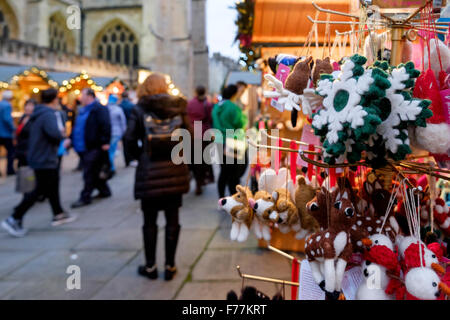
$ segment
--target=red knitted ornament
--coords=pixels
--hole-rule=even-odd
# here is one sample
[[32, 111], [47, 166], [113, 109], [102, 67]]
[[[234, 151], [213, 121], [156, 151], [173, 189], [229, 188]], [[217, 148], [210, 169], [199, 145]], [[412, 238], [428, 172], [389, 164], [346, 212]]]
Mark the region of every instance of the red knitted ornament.
[[383, 245], [377, 245], [372, 247], [364, 253], [364, 259], [372, 262], [382, 266], [391, 271], [393, 271], [396, 273], [400, 271], [400, 268], [397, 254], [395, 253], [387, 247]]
[[[405, 250], [404, 255], [404, 260], [406, 269], [416, 268], [421, 266], [421, 260], [419, 254], [419, 246], [417, 243], [413, 243]], [[421, 244], [422, 264], [422, 266], [425, 266], [425, 256], [424, 258], [425, 249], [423, 244]]]
[[444, 253], [444, 250], [440, 244], [436, 242], [434, 242], [427, 245], [428, 249], [432, 251], [438, 258], [439, 261], [441, 261], [443, 257]]

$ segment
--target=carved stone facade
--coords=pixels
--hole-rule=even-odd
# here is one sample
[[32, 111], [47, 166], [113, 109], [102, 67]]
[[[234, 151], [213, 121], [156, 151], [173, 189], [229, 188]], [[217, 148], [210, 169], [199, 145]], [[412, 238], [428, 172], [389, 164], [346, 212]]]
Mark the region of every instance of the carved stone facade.
[[[85, 70], [92, 74], [107, 76], [115, 73], [124, 80], [135, 75], [127, 69], [144, 68], [169, 74], [185, 95], [191, 96], [195, 85], [200, 84], [208, 85], [208, 49], [206, 45], [206, 0], [17, 0], [0, 0], [0, 37], [14, 40], [9, 52], [3, 39], [3, 48], [0, 54], [0, 64], [23, 64], [28, 63], [58, 71]], [[80, 11], [79, 27], [71, 30], [67, 27], [67, 21], [73, 17], [74, 8]], [[24, 51], [39, 52], [22, 58]]]

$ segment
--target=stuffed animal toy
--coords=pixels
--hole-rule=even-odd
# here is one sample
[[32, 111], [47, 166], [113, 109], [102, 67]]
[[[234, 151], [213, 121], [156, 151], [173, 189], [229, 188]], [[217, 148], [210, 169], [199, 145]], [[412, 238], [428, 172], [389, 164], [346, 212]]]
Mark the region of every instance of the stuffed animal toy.
[[348, 190], [335, 189], [333, 197], [335, 200], [330, 211], [330, 223], [328, 228], [310, 235], [306, 242], [305, 254], [311, 266], [313, 277], [317, 284], [325, 291], [326, 295], [329, 299], [337, 299], [340, 294], [343, 276], [346, 267], [351, 258], [353, 251], [349, 231], [351, 227], [355, 222], [356, 215], [354, 207], [350, 200]]
[[286, 167], [279, 170], [278, 174], [272, 169], [268, 167], [260, 176], [258, 183], [258, 191], [253, 197], [249, 199], [249, 203], [255, 214], [255, 225], [253, 230], [258, 239], [264, 238], [267, 241], [271, 240], [270, 229], [273, 223], [269, 216], [274, 211], [275, 205], [275, 201], [272, 197], [272, 193], [278, 188], [282, 188], [286, 182], [288, 173]]
[[413, 243], [404, 251], [404, 274], [408, 273], [410, 269], [418, 267], [423, 267], [432, 268], [436, 272], [441, 275], [445, 274], [445, 270], [439, 263], [439, 259], [435, 253], [427, 248], [424, 244], [420, 244], [422, 258], [420, 258], [419, 251], [419, 244]]
[[365, 39], [364, 46], [364, 55], [367, 59], [367, 65], [371, 65], [377, 60], [383, 60], [384, 56], [383, 54], [386, 41], [387, 41], [387, 33], [385, 32], [379, 34], [375, 32], [371, 32]]
[[[301, 226], [297, 208], [294, 203], [292, 198], [292, 193], [286, 188], [276, 189], [272, 194], [272, 198], [275, 202], [274, 211], [270, 214], [270, 218], [276, 225], [282, 233], [287, 233], [292, 230], [297, 232], [301, 232]], [[297, 237], [303, 236], [305, 232], [303, 232]]]
[[311, 72], [311, 68], [310, 63], [314, 60], [311, 56], [303, 60], [297, 62], [286, 80], [284, 88], [297, 95], [303, 94], [303, 90], [307, 87]]
[[272, 195], [265, 190], [261, 190], [256, 192], [253, 198], [249, 200], [249, 205], [253, 208], [255, 215], [254, 230], [255, 234], [258, 239], [263, 239], [270, 242], [271, 238], [270, 228], [273, 224], [269, 216], [274, 209], [274, 204], [272, 200]]
[[443, 282], [441, 280], [437, 273], [433, 269], [425, 267], [417, 267], [412, 269], [407, 273], [405, 277], [406, 297], [407, 300], [444, 300], [444, 295], [450, 296], [450, 288]]
[[307, 205], [316, 195], [317, 189], [307, 183], [305, 177], [299, 177], [297, 180], [297, 186], [295, 192], [295, 203], [298, 210], [300, 221], [302, 228], [310, 232], [314, 232], [318, 231], [320, 227], [318, 222], [313, 216], [308, 213]]
[[322, 60], [320, 59], [316, 59], [313, 70], [312, 71], [312, 76], [313, 84], [315, 87], [320, 79], [321, 74], [331, 74], [334, 70], [329, 57], [326, 57], [326, 58]]
[[[400, 231], [400, 228], [396, 219], [393, 213], [395, 205], [391, 205], [391, 210], [387, 212], [391, 196], [391, 193], [383, 188], [381, 183], [377, 180], [373, 182], [365, 181], [363, 185], [369, 209], [369, 216], [365, 218], [366, 228], [370, 228], [369, 233], [380, 232], [387, 235], [394, 242]], [[380, 229], [386, 216], [390, 217], [384, 224], [383, 230]]]
[[[439, 74], [441, 70], [446, 71], [450, 66], [450, 50], [447, 45], [443, 42], [437, 39], [430, 39], [430, 46], [431, 68], [435, 75], [436, 79], [439, 79]], [[428, 68], [429, 65], [428, 50], [425, 48], [424, 59], [425, 68]], [[439, 60], [439, 56], [440, 54], [440, 59], [442, 63], [442, 70]]]
[[232, 226], [231, 230], [230, 235], [231, 240], [236, 240], [240, 242], [247, 240], [249, 233], [253, 220], [254, 214], [252, 209], [249, 204], [249, 200], [252, 196], [250, 189], [239, 185], [236, 187], [237, 193], [232, 196], [219, 199], [219, 207], [231, 215], [232, 219]]
[[377, 234], [369, 237], [368, 245], [369, 243], [368, 250], [364, 254], [364, 261], [362, 267], [363, 276], [365, 281], [362, 282], [356, 294], [356, 300], [390, 300], [394, 299], [393, 293], [385, 293], [393, 279], [388, 274], [392, 274], [399, 278], [400, 274], [400, 267], [397, 254], [394, 251], [393, 245], [391, 241], [386, 235]]

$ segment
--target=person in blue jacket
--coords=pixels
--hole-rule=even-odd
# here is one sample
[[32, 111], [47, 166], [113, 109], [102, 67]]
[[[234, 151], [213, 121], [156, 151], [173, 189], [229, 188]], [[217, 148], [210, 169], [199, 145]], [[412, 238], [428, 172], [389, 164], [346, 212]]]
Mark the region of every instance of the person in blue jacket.
[[12, 110], [11, 101], [13, 97], [13, 93], [9, 90], [5, 90], [2, 95], [3, 100], [0, 103], [0, 146], [4, 146], [7, 151], [7, 175], [14, 175], [15, 171], [13, 166], [14, 160], [14, 151], [13, 138], [15, 129], [13, 120], [12, 115]]

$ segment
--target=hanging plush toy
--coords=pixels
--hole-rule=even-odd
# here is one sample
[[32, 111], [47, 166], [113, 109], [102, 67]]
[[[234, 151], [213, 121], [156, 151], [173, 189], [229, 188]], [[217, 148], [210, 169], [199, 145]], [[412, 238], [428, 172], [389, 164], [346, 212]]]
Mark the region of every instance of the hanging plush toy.
[[353, 252], [349, 231], [351, 227], [355, 222], [355, 210], [350, 200], [348, 190], [335, 189], [333, 197], [335, 200], [330, 211], [330, 220], [329, 227], [325, 230], [317, 232], [309, 236], [306, 242], [305, 253], [311, 266], [313, 277], [316, 282], [325, 292], [328, 298], [333, 299], [337, 299], [340, 294], [345, 268], [350, 260]]
[[441, 280], [437, 273], [433, 269], [425, 267], [419, 267], [411, 269], [405, 276], [406, 296], [406, 300], [444, 300], [444, 295], [450, 296], [450, 288], [443, 282]]
[[230, 239], [234, 241], [242, 242], [247, 240], [252, 223], [254, 214], [252, 209], [249, 204], [249, 200], [252, 196], [251, 192], [249, 188], [238, 185], [236, 188], [238, 192], [232, 196], [219, 199], [219, 207], [232, 216], [232, 226], [230, 234]]
[[439, 198], [438, 197], [435, 201], [434, 212], [434, 216], [435, 222], [446, 236], [449, 237], [450, 235], [450, 210], [449, 206], [445, 203], [443, 199]]
[[400, 267], [397, 254], [394, 251], [393, 245], [389, 238], [383, 235], [378, 234], [369, 237], [370, 241], [368, 249], [364, 254], [364, 261], [362, 267], [362, 271], [364, 279], [357, 291], [356, 296], [356, 300], [391, 300], [395, 298], [392, 294], [385, 293], [393, 279], [388, 275], [390, 274], [399, 277], [400, 275]]
[[[288, 188], [283, 188], [275, 190], [272, 194], [272, 197], [275, 202], [274, 210], [272, 212], [269, 216], [271, 219], [282, 233], [287, 233], [291, 231], [299, 232], [301, 231], [301, 226], [297, 208], [295, 204], [293, 196], [293, 192], [288, 190]], [[302, 238], [305, 232], [301, 232], [301, 233], [296, 235], [297, 238]]]
[[320, 80], [320, 76], [323, 74], [332, 74], [334, 70], [329, 57], [326, 57], [326, 58], [322, 60], [320, 59], [316, 59], [313, 70], [312, 71], [312, 75], [313, 85], [316, 86], [318, 81]]
[[331, 164], [338, 163], [343, 163], [347, 158], [349, 162], [358, 162], [361, 158], [361, 153], [365, 148], [365, 143], [369, 136], [375, 133], [377, 127], [381, 122], [379, 111], [376, 107], [376, 103], [385, 96], [385, 91], [390, 85], [387, 74], [382, 70], [376, 67], [367, 71], [363, 67], [367, 60], [365, 57], [355, 54], [343, 64], [341, 73], [338, 79], [334, 80], [331, 75], [322, 75], [317, 87], [317, 93], [324, 97], [322, 110], [313, 115], [312, 126], [317, 136], [321, 137], [324, 149], [324, 161]]
[[443, 268], [439, 263], [439, 259], [437, 255], [432, 251], [427, 248], [424, 244], [420, 244], [421, 256], [420, 258], [419, 251], [419, 244], [413, 243], [404, 251], [404, 273], [406, 274], [410, 269], [418, 267], [423, 267], [432, 268], [436, 272], [441, 275], [445, 274], [445, 270]]
[[316, 195], [317, 188], [316, 188], [306, 183], [305, 177], [298, 177], [297, 184], [295, 192], [295, 203], [298, 210], [301, 225], [303, 229], [309, 232], [314, 232], [319, 231], [320, 226], [316, 219], [308, 213], [307, 206], [308, 202], [312, 200]]

